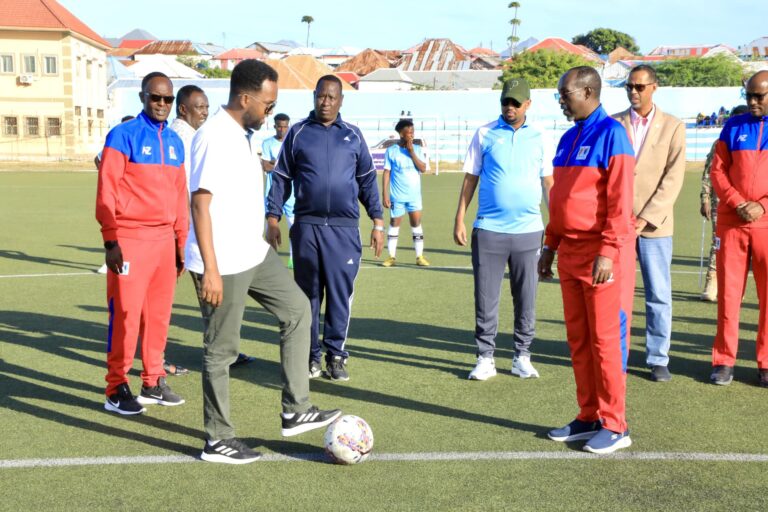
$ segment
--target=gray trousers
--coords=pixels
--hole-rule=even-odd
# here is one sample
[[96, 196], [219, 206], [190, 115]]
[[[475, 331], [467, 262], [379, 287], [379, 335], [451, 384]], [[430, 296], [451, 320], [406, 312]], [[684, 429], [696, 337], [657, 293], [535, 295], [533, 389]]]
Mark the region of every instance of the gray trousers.
[[538, 281], [537, 268], [541, 243], [542, 231], [522, 234], [507, 234], [478, 229], [474, 229], [472, 235], [472, 260], [475, 288], [475, 313], [476, 317], [475, 338], [477, 346], [477, 355], [492, 357], [498, 328], [498, 313], [501, 287], [505, 271], [508, 266], [511, 293], [513, 298], [515, 355], [530, 356], [530, 348], [535, 332], [535, 311], [536, 293]]
[[[251, 297], [278, 319], [280, 331], [280, 350], [283, 412], [304, 412], [310, 408], [308, 366], [311, 317], [309, 301], [293, 279], [274, 250], [270, 249], [264, 261], [255, 267], [240, 273], [223, 276], [223, 297], [221, 305], [215, 308], [199, 299], [199, 303], [204, 323], [204, 345], [202, 378], [203, 394], [204, 429], [209, 440], [229, 439], [236, 435], [230, 417], [229, 380], [230, 364], [235, 361], [240, 350], [240, 333], [247, 295]], [[199, 298], [202, 290], [202, 275], [190, 272]]]

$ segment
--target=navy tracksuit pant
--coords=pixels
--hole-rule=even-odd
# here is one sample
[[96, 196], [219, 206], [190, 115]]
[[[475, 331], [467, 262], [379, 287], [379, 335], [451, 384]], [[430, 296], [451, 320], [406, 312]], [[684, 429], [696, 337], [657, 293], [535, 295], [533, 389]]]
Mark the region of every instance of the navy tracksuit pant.
[[351, 309], [354, 292], [354, 282], [359, 270], [362, 251], [362, 246], [358, 226], [352, 227], [309, 224], [298, 221], [291, 227], [290, 236], [293, 251], [294, 277], [296, 282], [310, 300], [312, 315], [310, 361], [320, 361], [323, 353], [319, 338], [319, 328], [320, 306], [325, 298], [325, 309], [322, 345], [326, 348], [326, 362], [333, 356], [349, 357], [345, 345], [351, 314]]

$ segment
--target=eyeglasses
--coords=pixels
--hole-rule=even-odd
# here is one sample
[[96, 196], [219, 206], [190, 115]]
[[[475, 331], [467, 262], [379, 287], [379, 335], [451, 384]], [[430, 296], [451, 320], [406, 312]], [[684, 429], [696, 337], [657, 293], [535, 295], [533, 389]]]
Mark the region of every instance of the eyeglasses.
[[629, 82], [625, 84], [624, 88], [629, 92], [630, 92], [634, 89], [638, 92], [643, 92], [648, 86], [656, 84], [654, 83], [656, 82], [645, 84], [637, 84], [629, 83]]
[[575, 89], [561, 93], [560, 92], [554, 93], [555, 100], [559, 102], [561, 98], [565, 98], [571, 94], [578, 91], [589, 88], [587, 86]]
[[764, 93], [753, 93], [747, 92], [745, 95], [746, 101], [748, 102], [753, 99], [760, 104], [768, 94], [768, 92]]
[[151, 102], [156, 103], [161, 103], [164, 101], [165, 104], [170, 105], [174, 103], [175, 97], [173, 96], [165, 96], [157, 94], [151, 93], [144, 93], [144, 96], [149, 98]]
[[271, 114], [274, 110], [276, 106], [276, 102], [270, 103], [264, 101], [260, 99], [246, 93], [241, 93], [241, 95], [246, 96], [267, 106], [266, 107], [264, 113], [266, 115], [267, 115]]

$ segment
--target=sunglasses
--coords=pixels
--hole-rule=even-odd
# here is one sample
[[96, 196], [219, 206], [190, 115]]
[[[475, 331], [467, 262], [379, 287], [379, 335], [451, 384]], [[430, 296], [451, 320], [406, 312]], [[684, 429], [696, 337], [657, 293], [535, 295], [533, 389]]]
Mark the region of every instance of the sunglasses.
[[584, 86], [586, 87], [583, 87], [560, 93], [561, 92], [554, 93], [554, 96], [555, 100], [559, 102], [561, 98], [565, 99], [566, 98], [571, 94], [578, 91], [589, 88], [589, 87]]
[[173, 96], [165, 96], [152, 93], [144, 93], [145, 98], [148, 97], [152, 103], [160, 103], [164, 101], [165, 104], [170, 105], [174, 103], [175, 97]]
[[649, 86], [655, 84], [655, 81], [654, 83], [642, 84], [637, 84], [629, 83], [629, 82], [625, 84], [624, 88], [629, 92], [630, 92], [634, 89], [638, 92], [642, 92]]
[[265, 116], [266, 115], [270, 115], [274, 110], [276, 106], [276, 102], [270, 103], [264, 101], [260, 99], [246, 93], [242, 93], [242, 95], [246, 96], [267, 106], [266, 107], [264, 111]]
[[746, 101], [748, 102], [753, 99], [758, 103], [762, 102], [768, 93], [751, 93], [747, 92], [745, 95]]
[[511, 105], [516, 108], [520, 108], [522, 104], [516, 100], [512, 98], [505, 98], [501, 100], [501, 105], [505, 107]]

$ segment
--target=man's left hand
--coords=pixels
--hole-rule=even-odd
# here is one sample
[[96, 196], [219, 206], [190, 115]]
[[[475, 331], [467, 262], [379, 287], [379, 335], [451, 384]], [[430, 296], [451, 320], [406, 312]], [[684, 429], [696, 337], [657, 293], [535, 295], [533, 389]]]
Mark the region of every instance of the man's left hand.
[[643, 231], [647, 225], [649, 223], [644, 219], [637, 217], [635, 223], [635, 230], [637, 235], [640, 235]]
[[374, 250], [375, 257], [379, 258], [382, 252], [384, 243], [384, 238], [383, 231], [378, 230], [374, 228], [371, 233], [370, 248]]
[[600, 255], [595, 258], [593, 265], [593, 273], [592, 271], [593, 280], [592, 285], [595, 286], [611, 281], [613, 278], [613, 262], [610, 258]]
[[177, 244], [176, 249], [176, 262], [177, 278], [184, 274], [185, 270], [185, 260], [184, 247], [179, 247]]

